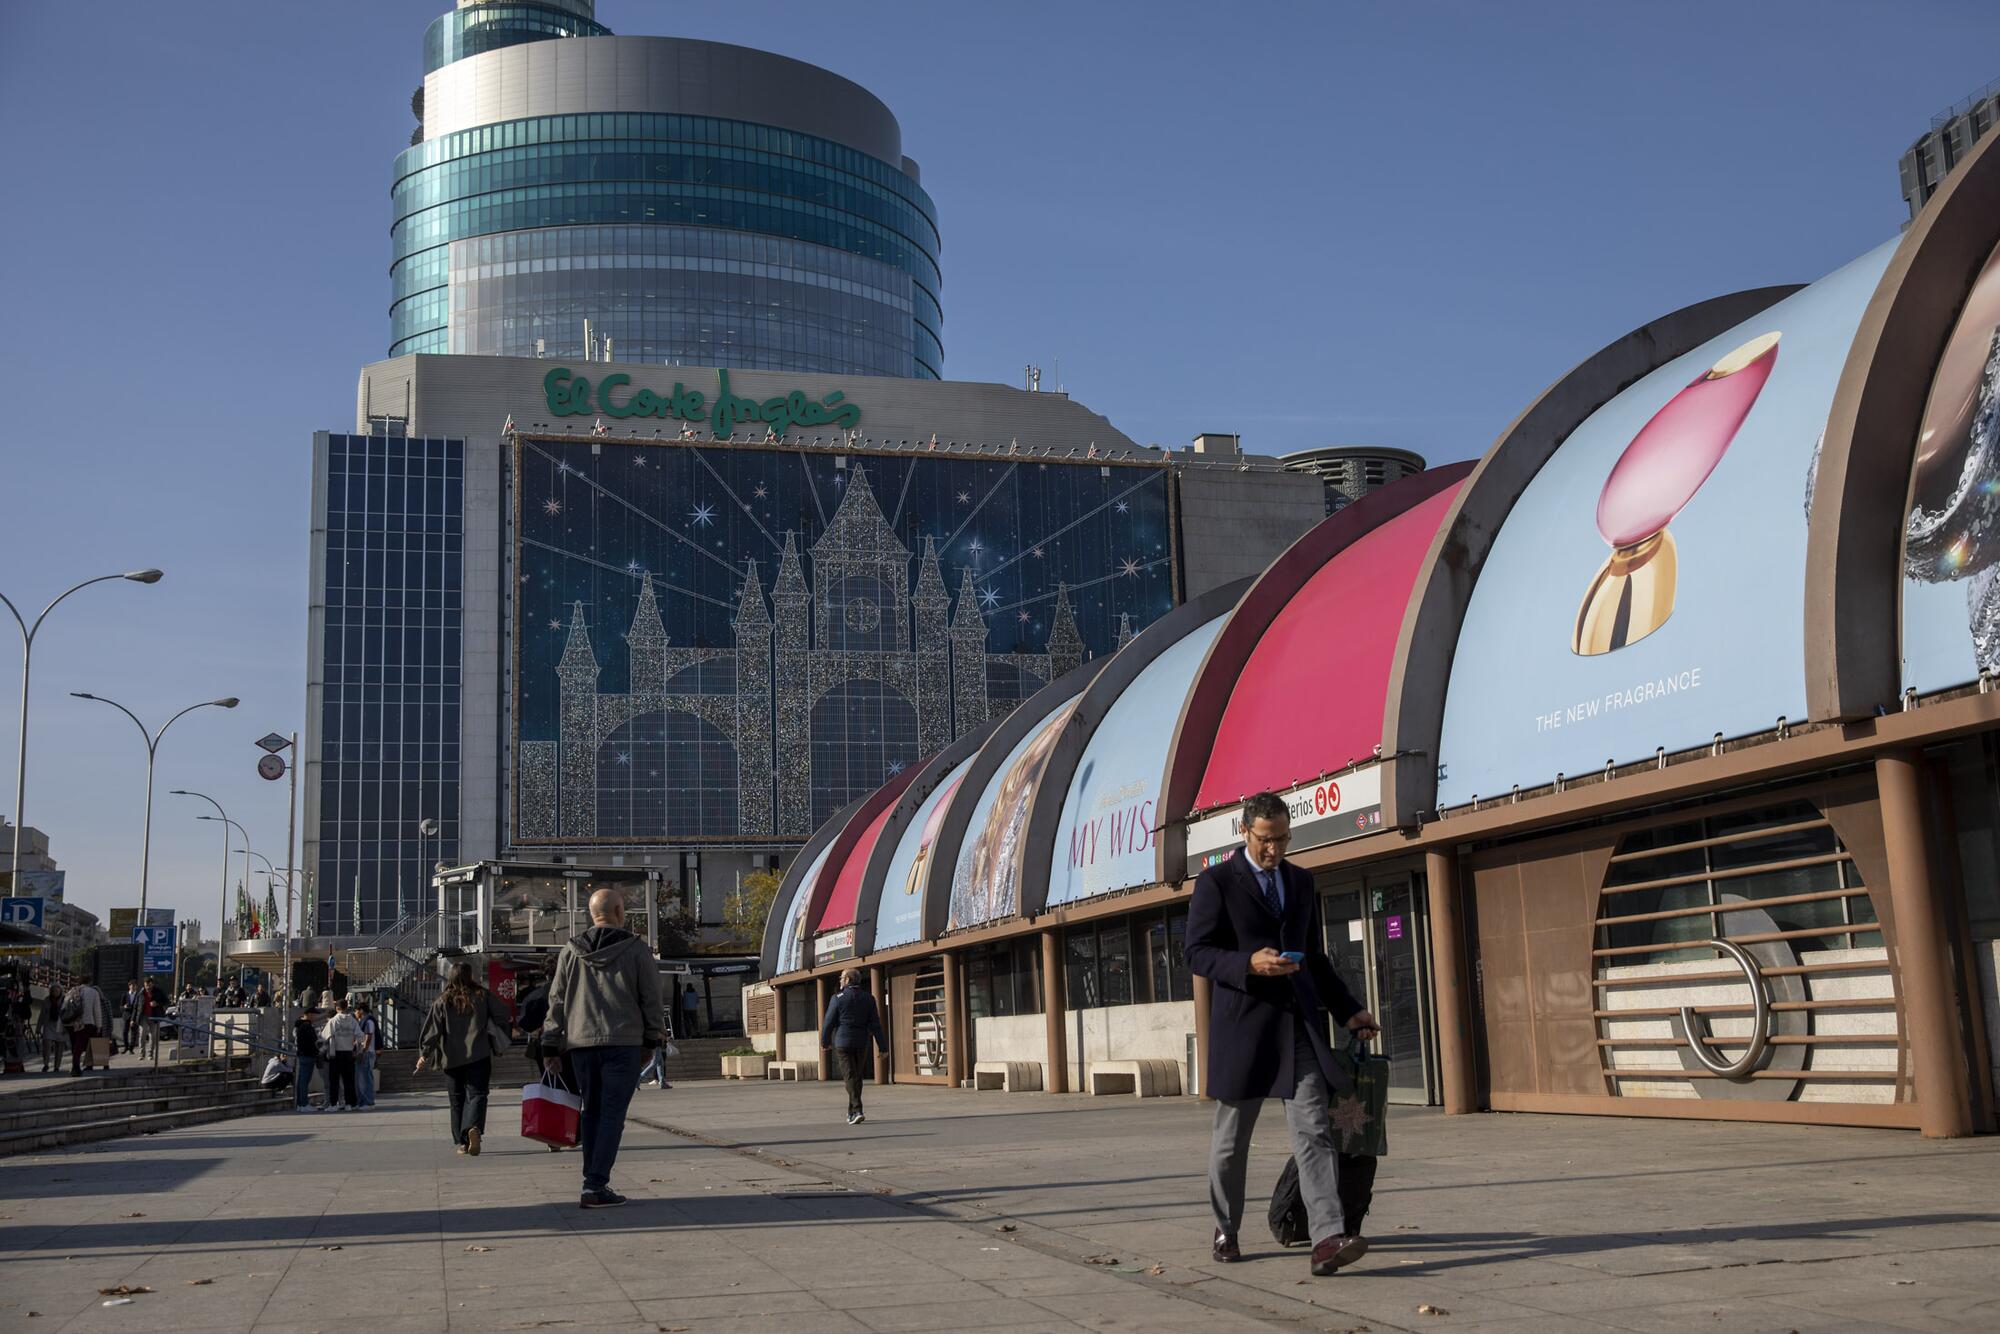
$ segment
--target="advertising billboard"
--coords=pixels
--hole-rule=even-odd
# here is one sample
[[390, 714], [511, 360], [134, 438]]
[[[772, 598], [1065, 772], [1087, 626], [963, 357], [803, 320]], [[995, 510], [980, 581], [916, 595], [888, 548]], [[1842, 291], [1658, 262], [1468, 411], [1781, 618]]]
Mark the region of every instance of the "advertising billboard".
[[1089, 658], [1105, 654], [1172, 607], [1174, 555], [1165, 464], [739, 445], [687, 440], [646, 443], [521, 438], [515, 446], [514, 571], [509, 623], [515, 667], [515, 842], [637, 844], [764, 837], [801, 840], [838, 810]]
[[1154, 849], [1159, 789], [1174, 731], [1170, 720], [1177, 716], [1195, 674], [1227, 618], [1222, 615], [1194, 629], [1146, 665], [1111, 705], [1086, 744], [1069, 786], [1057, 830], [1047, 903], [1053, 906], [1155, 882]]
[[1939, 360], [1916, 441], [1904, 551], [1903, 646], [1905, 687], [1926, 693], [1975, 680], [1981, 672], [2000, 673], [2000, 459], [2000, 248], [1996, 248], [1982, 269]]
[[1022, 843], [1028, 816], [1040, 779], [1056, 743], [1075, 706], [1074, 700], [1058, 708], [1020, 740], [983, 791], [963, 841], [953, 875], [947, 927], [954, 930], [1014, 915], [1019, 911]]
[[812, 897], [814, 888], [832, 850], [831, 842], [809, 866], [787, 908], [780, 936], [776, 972], [783, 973], [794, 971], [806, 965], [803, 952], [804, 916]]
[[1803, 592], [1808, 518], [1801, 501], [1853, 334], [1895, 246], [1890, 242], [1640, 379], [1585, 419], [1528, 484], [1499, 531], [1473, 591], [1454, 654], [1442, 729], [1438, 805], [1446, 807], [1579, 773], [1773, 728], [1780, 717], [1805, 717]]
[[956, 795], [971, 764], [977, 757], [976, 752], [954, 767], [914, 812], [891, 859], [883, 883], [875, 889], [878, 894], [874, 945], [878, 949], [913, 943], [923, 935], [923, 890], [933, 848], [952, 799]]

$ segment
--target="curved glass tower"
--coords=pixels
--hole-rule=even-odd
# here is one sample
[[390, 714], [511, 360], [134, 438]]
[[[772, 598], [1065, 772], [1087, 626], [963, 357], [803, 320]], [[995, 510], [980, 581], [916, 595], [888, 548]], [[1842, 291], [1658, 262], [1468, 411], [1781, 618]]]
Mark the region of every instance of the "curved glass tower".
[[426, 33], [426, 83], [414, 104], [423, 125], [394, 168], [391, 354], [447, 353], [584, 358], [938, 379], [942, 375], [939, 238], [935, 211], [889, 109], [865, 89], [816, 66], [752, 49], [686, 39], [614, 36], [594, 19], [593, 0], [463, 0]]

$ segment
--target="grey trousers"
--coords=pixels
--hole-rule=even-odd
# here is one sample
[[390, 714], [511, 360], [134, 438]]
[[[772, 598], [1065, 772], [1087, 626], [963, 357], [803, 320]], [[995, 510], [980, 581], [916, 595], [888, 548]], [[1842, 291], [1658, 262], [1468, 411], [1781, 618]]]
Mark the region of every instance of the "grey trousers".
[[[1314, 1244], [1346, 1233], [1340, 1200], [1338, 1156], [1329, 1120], [1330, 1090], [1309, 1047], [1301, 1041], [1295, 1053], [1295, 1069], [1301, 1071], [1293, 1097], [1283, 1101], [1293, 1156], [1298, 1163], [1300, 1184]], [[1209, 1174], [1211, 1204], [1217, 1228], [1230, 1237], [1237, 1237], [1243, 1216], [1249, 1148], [1264, 1099], [1218, 1100], [1213, 1125]]]

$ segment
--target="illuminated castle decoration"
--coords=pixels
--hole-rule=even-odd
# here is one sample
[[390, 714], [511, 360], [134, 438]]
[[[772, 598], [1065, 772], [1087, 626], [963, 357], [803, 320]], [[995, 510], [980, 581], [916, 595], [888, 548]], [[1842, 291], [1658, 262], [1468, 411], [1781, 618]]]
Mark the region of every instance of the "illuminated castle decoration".
[[1781, 335], [1771, 331], [1736, 347], [1667, 402], [1638, 432], [1616, 461], [1601, 491], [1595, 516], [1599, 532], [1612, 550], [1585, 593], [1574, 627], [1571, 650], [1580, 657], [1609, 653], [1646, 637], [1666, 623], [1675, 608], [1678, 556], [1668, 523], [1690, 502], [1725, 454], [1774, 369]]
[[802, 556], [796, 532], [786, 532], [768, 602], [755, 561], [746, 562], [728, 648], [670, 647], [651, 576], [645, 576], [626, 641], [632, 688], [625, 695], [600, 692], [600, 670], [582, 603], [573, 604], [557, 674], [560, 695], [558, 740], [521, 742], [518, 827], [524, 839], [644, 839], [671, 834], [805, 836], [842, 806], [1081, 663], [1087, 654], [1065, 586], [1058, 587], [1046, 654], [989, 654], [988, 632], [972, 570], [963, 569], [954, 607], [932, 537], [914, 554], [895, 536], [862, 467], [856, 465], [825, 531]]

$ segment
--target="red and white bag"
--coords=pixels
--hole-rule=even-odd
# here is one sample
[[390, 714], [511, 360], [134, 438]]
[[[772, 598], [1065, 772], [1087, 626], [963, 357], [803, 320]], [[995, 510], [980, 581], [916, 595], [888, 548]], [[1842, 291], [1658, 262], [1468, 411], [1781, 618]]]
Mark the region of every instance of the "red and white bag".
[[538, 1082], [524, 1087], [521, 1108], [521, 1137], [559, 1147], [571, 1147], [578, 1144], [581, 1097], [563, 1087], [560, 1083]]

